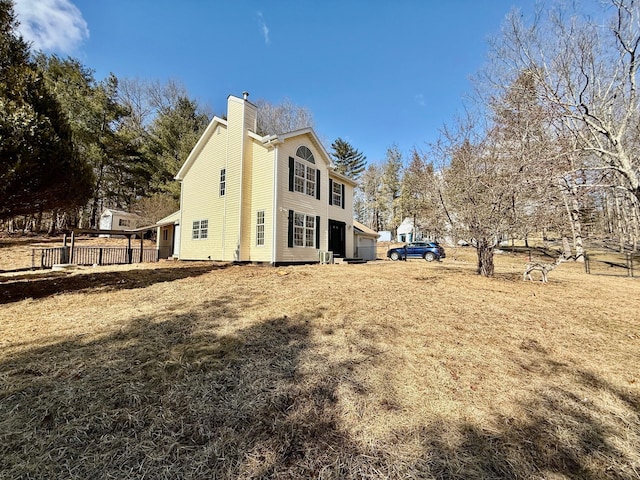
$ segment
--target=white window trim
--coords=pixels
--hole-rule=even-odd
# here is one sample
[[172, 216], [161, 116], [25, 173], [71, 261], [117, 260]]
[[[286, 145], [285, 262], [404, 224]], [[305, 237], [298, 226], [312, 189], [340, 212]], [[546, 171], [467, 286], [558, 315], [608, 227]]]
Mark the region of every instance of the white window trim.
[[[294, 192], [302, 193], [314, 197], [316, 196], [316, 168], [312, 166], [306, 165], [302, 162], [298, 160], [294, 160]], [[303, 175], [298, 175], [298, 166], [302, 171]]]
[[196, 220], [192, 222], [192, 240], [204, 240], [208, 239], [208, 219], [204, 219], [202, 220]]
[[[293, 232], [293, 248], [315, 248], [316, 232], [317, 225], [316, 224], [316, 216], [294, 211]], [[301, 216], [302, 218], [302, 225], [298, 225]], [[308, 225], [312, 224], [312, 226]]]
[[[256, 247], [264, 247], [266, 238], [266, 221], [265, 210], [258, 210], [256, 216]], [[262, 240], [262, 243], [259, 241]]]
[[[332, 199], [332, 205], [338, 207], [343, 207], [343, 201], [344, 201], [342, 193], [343, 188], [343, 184], [335, 181], [333, 181], [332, 186], [332, 193], [331, 191]], [[338, 201], [335, 201], [337, 197]]]

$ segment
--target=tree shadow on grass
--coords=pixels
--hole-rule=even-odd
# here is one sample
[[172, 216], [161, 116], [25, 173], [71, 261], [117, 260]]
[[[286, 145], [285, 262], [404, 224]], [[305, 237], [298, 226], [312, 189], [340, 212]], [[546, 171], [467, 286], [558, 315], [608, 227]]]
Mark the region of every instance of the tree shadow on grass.
[[2, 282], [2, 291], [0, 291], [0, 305], [19, 301], [29, 298], [37, 299], [63, 293], [85, 293], [95, 290], [118, 290], [144, 288], [157, 283], [170, 281], [199, 276], [214, 270], [227, 268], [229, 264], [201, 264], [197, 265], [177, 265], [170, 267], [141, 269], [88, 273], [64, 273], [52, 272], [43, 276], [25, 276], [14, 279], [10, 278]]
[[[189, 314], [136, 318], [124, 328], [102, 337], [79, 337], [7, 356], [0, 364], [0, 478], [228, 478], [271, 479], [318, 478], [349, 479], [370, 478], [499, 479], [508, 478], [637, 479], [636, 454], [620, 445], [625, 436], [630, 447], [638, 446], [639, 396], [556, 360], [535, 340], [524, 342], [513, 364], [527, 374], [549, 377], [549, 386], [521, 404], [524, 415], [514, 418], [500, 417], [498, 426], [486, 427], [462, 420], [436, 417], [421, 426], [393, 428], [393, 434], [365, 445], [354, 440], [354, 433], [346, 430], [339, 397], [346, 387], [366, 397], [370, 387], [359, 372], [384, 367], [384, 353], [373, 349], [376, 331], [369, 331], [361, 343], [368, 347], [348, 361], [324, 357], [313, 351], [316, 324], [324, 312], [310, 309], [291, 317], [284, 313], [250, 323], [244, 313], [257, 302], [249, 291], [241, 296], [220, 296], [198, 304]], [[609, 395], [616, 408], [584, 400], [583, 390]], [[387, 404], [401, 412], [402, 399], [390, 395]], [[558, 377], [574, 379], [564, 387]]]
[[319, 467], [332, 471], [331, 461], [356, 455], [356, 450], [337, 425], [335, 380], [306, 381], [299, 365], [310, 343], [308, 326], [320, 313], [308, 311], [291, 318], [285, 314], [247, 327], [240, 313], [254, 303], [250, 292], [242, 298], [219, 297], [198, 305], [191, 314], [160, 318], [138, 317], [125, 328], [101, 338], [76, 338], [12, 355], [0, 362], [0, 478], [168, 478], [314, 478]]
[[415, 478], [464, 479], [474, 478], [492, 479], [564, 478], [579, 480], [616, 479], [640, 479], [640, 396], [637, 392], [610, 383], [592, 373], [555, 360], [534, 339], [522, 344], [523, 355], [513, 359], [522, 369], [525, 377], [531, 374], [549, 379], [546, 385], [516, 403], [518, 416], [496, 412], [490, 426], [476, 423], [439, 420], [418, 428], [398, 431], [397, 436], [399, 442], [407, 443], [418, 438], [422, 446], [423, 456], [415, 462], [412, 474]]

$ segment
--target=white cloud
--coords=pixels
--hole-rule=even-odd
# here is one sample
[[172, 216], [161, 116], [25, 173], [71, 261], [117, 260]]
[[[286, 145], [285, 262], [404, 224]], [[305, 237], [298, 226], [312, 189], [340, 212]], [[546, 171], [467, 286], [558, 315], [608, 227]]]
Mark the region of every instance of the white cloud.
[[264, 39], [266, 45], [270, 45], [269, 29], [265, 21], [261, 12], [258, 12], [257, 14]]
[[84, 39], [89, 37], [89, 32], [87, 24], [78, 8], [69, 0], [14, 0], [14, 10], [19, 22], [18, 31], [27, 41], [32, 42], [34, 50], [53, 51], [63, 53], [72, 53]]
[[414, 97], [414, 101], [421, 107], [426, 107], [426, 102], [424, 94], [416, 94]]

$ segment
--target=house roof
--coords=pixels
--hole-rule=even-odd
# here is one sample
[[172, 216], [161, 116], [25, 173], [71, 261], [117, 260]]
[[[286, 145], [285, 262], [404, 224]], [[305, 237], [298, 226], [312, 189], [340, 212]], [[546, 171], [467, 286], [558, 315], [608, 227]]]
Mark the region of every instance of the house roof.
[[262, 142], [268, 144], [274, 144], [281, 143], [287, 140], [302, 136], [308, 136], [312, 141], [317, 150], [321, 153], [322, 157], [326, 164], [330, 166], [329, 170], [329, 174], [343, 182], [352, 185], [350, 186], [355, 186], [358, 184], [354, 180], [333, 170], [333, 163], [329, 154], [315, 132], [311, 127], [305, 128], [282, 134], [268, 136], [262, 137]]
[[173, 224], [178, 224], [180, 220], [180, 210], [177, 211], [161, 219], [157, 222], [156, 221], [156, 226], [163, 226]]
[[[326, 164], [332, 167], [333, 163], [329, 154], [315, 132], [311, 127], [307, 127], [286, 133], [275, 135], [269, 135], [261, 136], [249, 130], [249, 136], [267, 146], [277, 145], [291, 139], [301, 136], [308, 136], [321, 155]], [[174, 178], [177, 180], [182, 180], [205, 145], [214, 132], [218, 125], [222, 125], [227, 126], [227, 121], [218, 117], [214, 117], [207, 127], [190, 153], [179, 171]], [[353, 186], [358, 185], [354, 180], [339, 173], [330, 168], [330, 175], [340, 180]]]
[[102, 212], [101, 216], [110, 215], [117, 215], [134, 218], [138, 218], [139, 216], [137, 214], [111, 208], [107, 208]]
[[379, 237], [379, 233], [373, 230], [361, 223], [355, 220], [353, 222], [355, 233], [355, 234], [375, 238], [377, 239]]

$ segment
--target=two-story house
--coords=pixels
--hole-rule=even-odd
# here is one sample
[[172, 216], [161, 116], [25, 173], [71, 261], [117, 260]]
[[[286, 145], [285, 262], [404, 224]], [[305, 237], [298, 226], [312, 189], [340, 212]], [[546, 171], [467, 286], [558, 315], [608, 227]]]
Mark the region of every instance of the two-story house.
[[181, 182], [180, 211], [158, 222], [158, 245], [164, 258], [168, 254], [183, 260], [211, 260], [281, 264], [318, 262], [320, 252], [331, 251], [337, 257], [355, 257], [353, 206], [354, 181], [333, 171], [330, 157], [311, 127], [283, 134], [262, 136], [257, 133], [257, 110], [244, 93], [243, 98], [228, 96], [227, 119], [214, 117], [193, 149], [175, 178]]

